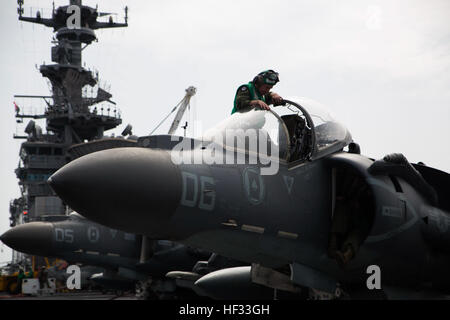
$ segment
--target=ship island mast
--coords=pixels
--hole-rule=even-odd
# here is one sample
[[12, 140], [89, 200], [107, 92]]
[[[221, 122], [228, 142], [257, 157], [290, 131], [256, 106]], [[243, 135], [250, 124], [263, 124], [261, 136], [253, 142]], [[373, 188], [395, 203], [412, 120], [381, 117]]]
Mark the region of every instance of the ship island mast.
[[[120, 112], [111, 99], [113, 95], [100, 86], [98, 75], [82, 67], [82, 51], [97, 39], [94, 30], [108, 28], [128, 27], [128, 8], [125, 7], [124, 23], [114, 22], [111, 15], [108, 22], [101, 22], [96, 19], [111, 14], [98, 12], [97, 8], [82, 5], [81, 0], [71, 0], [69, 5], [56, 8], [53, 3], [52, 18], [44, 18], [38, 10], [35, 17], [24, 17], [24, 0], [18, 0], [18, 8], [19, 20], [42, 25], [53, 28], [55, 36], [51, 50], [51, 59], [53, 63], [40, 65], [39, 72], [51, 83], [51, 95], [34, 96], [28, 95], [15, 95], [16, 98], [41, 99], [45, 100], [45, 110], [38, 114], [26, 114], [15, 102], [17, 122], [21, 123], [25, 119], [30, 119], [25, 129], [26, 135], [14, 135], [18, 139], [27, 139], [21, 145], [19, 166], [15, 171], [18, 178], [22, 196], [10, 202], [10, 226], [36, 220], [47, 215], [66, 215], [66, 207], [47, 184], [48, 177], [74, 157], [69, 152], [71, 146], [83, 144], [87, 142], [104, 138], [104, 131], [115, 128], [122, 123]], [[76, 6], [79, 11], [79, 26], [68, 25], [68, 19], [74, 16], [71, 6]], [[41, 129], [32, 119], [46, 119], [46, 131], [44, 135]], [[85, 86], [97, 89], [96, 96], [86, 96]], [[13, 251], [13, 262], [24, 258], [18, 253]], [[96, 108], [99, 103], [107, 103], [107, 108]]]

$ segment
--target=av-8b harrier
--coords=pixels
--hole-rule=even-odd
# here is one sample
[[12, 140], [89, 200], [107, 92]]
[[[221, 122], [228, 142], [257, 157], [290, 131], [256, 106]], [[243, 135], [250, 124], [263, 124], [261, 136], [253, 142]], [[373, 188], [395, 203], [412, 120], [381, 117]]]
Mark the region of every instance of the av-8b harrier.
[[[80, 158], [63, 167], [49, 179], [49, 183], [62, 199], [76, 211], [104, 225], [156, 239], [168, 239], [208, 250], [233, 259], [252, 263], [252, 267], [216, 271], [197, 281], [197, 285], [212, 292], [215, 286], [245, 272], [255, 282], [276, 289], [294, 292], [304, 287], [338, 296], [343, 292], [351, 297], [362, 291], [391, 298], [401, 289], [403, 298], [411, 297], [419, 289], [435, 291], [450, 289], [450, 226], [449, 174], [420, 164], [411, 164], [399, 153], [377, 161], [362, 155], [347, 129], [311, 100], [301, 98], [269, 111], [251, 110], [236, 113], [205, 134], [202, 139], [181, 139], [167, 135], [140, 137], [137, 148], [121, 148], [97, 152]], [[219, 150], [226, 150], [225, 158], [246, 160], [232, 164], [221, 163]], [[220, 161], [191, 162], [178, 159], [204, 159], [206, 155]], [[230, 133], [234, 133], [233, 139], [219, 139]], [[252, 145], [252, 137], [260, 147], [255, 151]]]
[[[137, 284], [138, 296], [144, 298], [165, 298], [177, 296], [186, 296], [186, 290], [177, 290], [174, 279], [165, 278], [166, 273], [175, 268], [185, 271], [191, 271], [199, 260], [208, 259], [210, 254], [168, 241], [162, 240], [149, 242], [142, 236], [109, 228], [90, 221], [76, 213], [72, 213], [68, 216], [47, 216], [41, 217], [42, 221], [36, 221], [16, 226], [4, 233], [0, 238], [7, 245], [17, 251], [34, 255], [59, 258], [71, 263], [77, 263], [104, 268], [103, 272], [95, 275], [91, 280], [104, 287], [119, 290], [133, 290]], [[188, 294], [193, 295], [189, 289]]]

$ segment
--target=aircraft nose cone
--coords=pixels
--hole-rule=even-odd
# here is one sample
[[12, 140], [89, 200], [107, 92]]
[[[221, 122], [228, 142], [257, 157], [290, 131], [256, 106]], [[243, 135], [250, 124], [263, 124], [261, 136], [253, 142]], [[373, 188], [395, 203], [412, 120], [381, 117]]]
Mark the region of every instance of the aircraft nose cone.
[[11, 248], [17, 251], [34, 255], [46, 256], [51, 248], [52, 244], [52, 240], [53, 228], [51, 223], [39, 222], [31, 222], [16, 226], [7, 231], [2, 235], [0, 237], [1, 241]]
[[178, 168], [172, 163], [169, 153], [159, 150], [131, 147], [133, 148], [117, 148], [91, 153], [75, 160], [60, 169], [50, 177], [48, 182], [55, 191], [71, 208], [90, 219], [107, 226], [130, 232], [144, 234], [149, 224], [156, 228], [169, 220], [178, 205], [181, 194], [181, 175]]

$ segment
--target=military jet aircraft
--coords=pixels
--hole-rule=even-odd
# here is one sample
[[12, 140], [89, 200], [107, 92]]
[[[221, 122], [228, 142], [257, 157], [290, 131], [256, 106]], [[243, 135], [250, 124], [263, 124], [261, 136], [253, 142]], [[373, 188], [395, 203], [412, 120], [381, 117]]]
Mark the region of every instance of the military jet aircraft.
[[15, 250], [26, 253], [36, 255], [61, 258], [70, 263], [79, 263], [104, 268], [103, 272], [97, 270], [96, 275], [89, 279], [107, 289], [124, 290], [134, 290], [136, 284], [138, 285], [139, 295], [146, 298], [151, 294], [156, 298], [157, 296], [175, 294], [175, 285], [173, 280], [165, 278], [165, 274], [173, 269], [191, 271], [198, 260], [208, 258], [210, 253], [204, 253], [173, 242], [161, 240], [150, 243], [147, 247], [147, 256], [142, 258], [143, 236], [111, 229], [90, 221], [74, 212], [68, 216], [44, 216], [40, 218], [44, 221], [36, 221], [16, 226], [5, 232], [0, 238], [4, 243]]
[[[114, 228], [145, 235], [154, 239], [168, 239], [211, 251], [227, 257], [251, 263], [253, 267], [218, 271], [219, 275], [210, 274], [197, 281], [197, 285], [211, 288], [218, 279], [230, 279], [237, 274], [246, 273], [254, 282], [279, 290], [294, 292], [301, 286], [336, 297], [345, 294], [356, 297], [361, 290], [373, 296], [393, 298], [400, 289], [402, 298], [411, 297], [414, 290], [450, 290], [450, 202], [447, 195], [450, 185], [449, 174], [420, 164], [411, 164], [399, 153], [377, 161], [362, 155], [348, 130], [329, 115], [324, 108], [309, 99], [299, 98], [267, 111], [253, 109], [235, 113], [205, 134], [202, 139], [187, 139], [165, 135], [140, 137], [136, 148], [120, 148], [93, 153], [73, 161], [55, 173], [49, 180], [50, 185], [63, 200], [75, 210], [92, 220]], [[227, 150], [225, 159], [235, 159], [233, 164], [221, 163], [217, 150]], [[188, 162], [178, 159], [203, 159], [206, 153], [219, 161]], [[256, 133], [257, 150], [251, 147], [251, 132]], [[232, 140], [215, 138], [228, 135], [227, 131], [235, 132]], [[258, 161], [252, 163], [250, 159], [256, 157]], [[276, 150], [269, 155], [267, 149]]]

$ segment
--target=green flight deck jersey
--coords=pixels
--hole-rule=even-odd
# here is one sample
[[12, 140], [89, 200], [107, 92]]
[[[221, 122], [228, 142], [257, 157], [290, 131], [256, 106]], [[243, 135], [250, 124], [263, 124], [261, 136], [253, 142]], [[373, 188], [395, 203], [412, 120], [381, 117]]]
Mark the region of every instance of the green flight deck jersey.
[[255, 100], [261, 100], [268, 104], [271, 104], [272, 98], [270, 93], [262, 96], [259, 94], [254, 85], [252, 81], [247, 84], [241, 85], [237, 90], [234, 101], [234, 105], [231, 115], [237, 111], [250, 105], [250, 101]]

